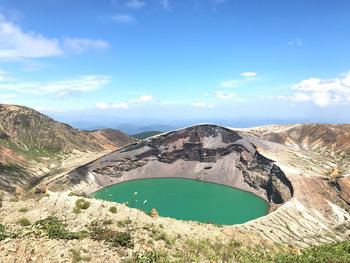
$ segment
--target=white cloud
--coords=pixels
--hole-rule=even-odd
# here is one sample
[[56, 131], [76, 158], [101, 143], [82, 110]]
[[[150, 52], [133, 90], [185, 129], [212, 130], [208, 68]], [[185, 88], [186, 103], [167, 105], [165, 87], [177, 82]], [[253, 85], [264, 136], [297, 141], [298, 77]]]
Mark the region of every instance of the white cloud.
[[3, 89], [15, 91], [22, 93], [41, 94], [56, 94], [57, 98], [68, 96], [75, 93], [82, 92], [90, 91], [101, 87], [106, 84], [110, 78], [109, 76], [101, 75], [87, 75], [76, 79], [60, 81], [50, 82], [17, 82], [17, 81], [4, 84], [0, 84], [0, 89]]
[[241, 73], [241, 76], [248, 77], [252, 77], [257, 76], [257, 73], [255, 72], [245, 72]]
[[96, 107], [99, 109], [108, 109], [110, 106], [105, 102], [100, 102], [96, 104]]
[[241, 76], [245, 78], [238, 79], [234, 79], [220, 82], [221, 86], [221, 87], [228, 88], [236, 88], [241, 87], [251, 82], [253, 82], [259, 79], [259, 77], [257, 77], [258, 73], [254, 72], [245, 72], [241, 73]]
[[36, 58], [52, 56], [58, 56], [63, 54], [63, 52], [59, 45], [58, 39], [52, 39], [46, 38], [40, 34], [33, 32], [34, 31], [25, 32], [18, 26], [14, 24], [3, 19], [0, 19], [0, 58], [5, 59], [32, 58]]
[[151, 95], [142, 95], [139, 100], [141, 103], [144, 102], [148, 102], [153, 100], [153, 96]]
[[129, 105], [128, 103], [121, 103], [117, 104], [115, 104], [114, 103], [113, 108], [122, 108], [127, 109]]
[[4, 82], [13, 81], [15, 80], [11, 77], [10, 73], [4, 71], [0, 69], [0, 82]]
[[168, 9], [170, 6], [170, 4], [168, 0], [160, 0], [160, 2], [161, 6], [165, 9]]
[[233, 88], [240, 87], [243, 83], [243, 81], [241, 80], [227, 80], [229, 81], [225, 81], [221, 82], [221, 86], [227, 88]]
[[126, 4], [127, 7], [136, 9], [143, 8], [146, 4], [145, 2], [137, 0], [129, 0]]
[[214, 108], [214, 105], [212, 104], [208, 104], [204, 102], [195, 102], [190, 105], [197, 107], [201, 107]]
[[300, 38], [296, 38], [295, 40], [291, 41], [289, 41], [289, 45], [294, 45], [299, 46], [303, 45], [303, 43]]
[[77, 38], [67, 38], [61, 41], [56, 38], [48, 38], [39, 33], [32, 31], [24, 31], [20, 26], [6, 20], [4, 16], [0, 14], [0, 59], [5, 60], [15, 60], [33, 58], [39, 58], [63, 55], [66, 48], [70, 49], [77, 53], [80, 53], [89, 49], [104, 49], [109, 47], [108, 42], [101, 40], [97, 40]]
[[153, 96], [151, 95], [141, 95], [140, 97], [136, 99], [132, 99], [126, 102], [118, 103], [112, 105], [106, 104], [108, 103], [103, 102], [96, 104], [96, 107], [102, 109], [107, 109], [111, 107], [114, 108], [120, 108], [127, 109], [132, 104], [141, 104], [149, 102], [153, 100]]
[[304, 80], [297, 84], [291, 89], [301, 91], [296, 93], [292, 96], [292, 100], [297, 101], [313, 101], [317, 105], [323, 107], [339, 104], [348, 104], [350, 101], [350, 72], [343, 74], [343, 78], [326, 79], [312, 78]]
[[14, 96], [14, 94], [0, 94], [0, 98], [1, 100], [6, 99], [13, 98]]
[[128, 24], [135, 24], [137, 21], [133, 16], [125, 14], [118, 14], [113, 16], [112, 15], [112, 19], [118, 22]]
[[220, 99], [228, 99], [232, 98], [236, 96], [237, 95], [233, 93], [229, 93], [222, 91], [217, 91], [216, 93], [216, 97]]
[[297, 93], [291, 98], [295, 101], [298, 102], [302, 102], [311, 100], [311, 99], [307, 94], [303, 93]]
[[108, 49], [110, 46], [108, 42], [103, 40], [81, 39], [83, 38], [68, 38], [64, 40], [63, 45], [66, 48], [73, 51], [75, 53], [81, 53], [87, 50], [92, 49]]
[[200, 107], [205, 107], [208, 105], [206, 103], [202, 102], [196, 102], [192, 103], [193, 106]]

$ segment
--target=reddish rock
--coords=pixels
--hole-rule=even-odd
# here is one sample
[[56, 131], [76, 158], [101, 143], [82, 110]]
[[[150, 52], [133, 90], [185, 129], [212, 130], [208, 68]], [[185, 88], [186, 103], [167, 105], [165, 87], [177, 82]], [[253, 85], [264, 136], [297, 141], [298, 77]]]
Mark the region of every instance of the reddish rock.
[[155, 208], [153, 208], [151, 212], [154, 217], [159, 217], [159, 215]]

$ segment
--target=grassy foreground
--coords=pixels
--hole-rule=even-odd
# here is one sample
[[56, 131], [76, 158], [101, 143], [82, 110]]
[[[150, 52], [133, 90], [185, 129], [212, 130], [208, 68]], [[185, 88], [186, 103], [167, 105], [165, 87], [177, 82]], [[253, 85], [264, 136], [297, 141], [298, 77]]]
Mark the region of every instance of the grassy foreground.
[[[307, 262], [314, 263], [346, 263], [350, 262], [350, 240], [316, 246], [312, 246], [303, 250], [292, 248], [278, 246], [273, 250], [258, 246], [253, 248], [244, 246], [240, 243], [233, 240], [227, 243], [205, 240], [188, 240], [180, 243], [167, 237], [163, 232], [156, 229], [150, 228], [151, 236], [156, 240], [163, 239], [167, 244], [167, 250], [159, 251], [151, 247], [146, 251], [135, 252], [132, 256], [122, 261], [125, 263], [141, 263], [200, 262], [247, 262], [269, 263], [273, 262], [280, 263], [303, 263]], [[55, 217], [50, 217], [46, 219], [38, 221], [31, 225], [31, 231], [27, 230], [25, 235], [33, 235], [37, 237], [46, 236], [52, 239], [62, 239], [67, 240], [88, 238], [111, 244], [116, 247], [134, 247], [134, 241], [132, 235], [133, 229], [123, 232], [112, 231], [103, 223], [96, 222], [88, 226], [87, 230], [83, 230], [78, 232], [71, 232], [66, 229], [67, 224]], [[21, 229], [15, 233], [8, 233], [5, 226], [0, 225], [0, 241], [9, 238], [18, 238], [24, 235]], [[73, 253], [73, 258], [78, 256]], [[81, 261], [88, 261], [88, 257], [87, 259]], [[28, 227], [28, 223], [24, 226]]]

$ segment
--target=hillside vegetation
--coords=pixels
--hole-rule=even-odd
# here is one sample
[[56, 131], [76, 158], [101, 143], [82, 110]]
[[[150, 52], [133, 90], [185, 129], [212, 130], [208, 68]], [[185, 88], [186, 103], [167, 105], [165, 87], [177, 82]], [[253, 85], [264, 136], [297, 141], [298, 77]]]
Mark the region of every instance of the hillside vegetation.
[[48, 192], [23, 200], [15, 200], [10, 195], [6, 195], [0, 208], [0, 262], [11, 262], [16, 259], [16, 262], [95, 262], [153, 263], [214, 262], [305, 263], [309, 262], [316, 263], [345, 263], [350, 262], [350, 240], [340, 241], [301, 249], [291, 246], [286, 246], [271, 242], [249, 234], [243, 234], [229, 226], [220, 226], [195, 222], [189, 222], [163, 218], [117, 203], [93, 199], [87, 195], [75, 193], [56, 193]]
[[141, 140], [157, 135], [163, 133], [159, 131], [147, 131], [145, 132], [140, 133], [133, 135], [131, 135], [131, 137]]

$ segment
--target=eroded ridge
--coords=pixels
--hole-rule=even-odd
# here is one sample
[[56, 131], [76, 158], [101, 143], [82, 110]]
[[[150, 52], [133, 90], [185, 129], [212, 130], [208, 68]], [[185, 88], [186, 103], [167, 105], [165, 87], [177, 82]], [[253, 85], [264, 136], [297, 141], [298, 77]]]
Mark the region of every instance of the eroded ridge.
[[179, 177], [188, 178], [230, 186], [251, 192], [273, 204], [281, 204], [293, 197], [293, 186], [284, 173], [273, 161], [260, 154], [254, 145], [234, 131], [217, 125], [203, 124], [159, 135], [123, 148], [75, 170], [68, 175], [65, 182], [71, 185], [75, 188], [89, 192], [95, 191], [106, 186], [125, 181], [137, 179], [167, 177]]

